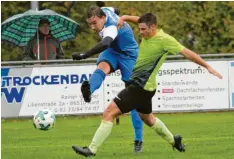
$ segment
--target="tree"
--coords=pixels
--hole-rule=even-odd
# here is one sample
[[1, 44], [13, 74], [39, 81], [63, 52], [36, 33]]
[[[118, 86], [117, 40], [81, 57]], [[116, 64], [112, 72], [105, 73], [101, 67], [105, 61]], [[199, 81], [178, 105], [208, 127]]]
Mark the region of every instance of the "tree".
[[[122, 2], [118, 1], [106, 1], [104, 5], [108, 6], [119, 7], [121, 15], [127, 14], [140, 16], [142, 14], [146, 12], [151, 12], [157, 15], [159, 27], [176, 38], [178, 40], [185, 46], [201, 54], [222, 53], [230, 53], [234, 52], [234, 2], [217, 1], [187, 2], [170, 2], [166, 1], [162, 2], [158, 1], [139, 1], [135, 2], [131, 1], [126, 1]], [[78, 36], [73, 40], [67, 41], [62, 43], [65, 53], [65, 58], [71, 58], [71, 53], [76, 52], [85, 51], [89, 49], [100, 39], [88, 26], [85, 18], [85, 14], [89, 6], [94, 4], [97, 2], [85, 1], [56, 1], [52, 2], [40, 1], [40, 9], [51, 9], [58, 13], [66, 16], [78, 22], [80, 25]], [[19, 2], [14, 1], [10, 2], [2, 2], [2, 20], [4, 20], [15, 14], [21, 13], [29, 9], [30, 9], [30, 2]], [[22, 48], [17, 47], [13, 47], [2, 42], [2, 61], [15, 60], [21, 60]], [[137, 25], [133, 24], [130, 24], [133, 28], [137, 40], [139, 41], [140, 38]]]

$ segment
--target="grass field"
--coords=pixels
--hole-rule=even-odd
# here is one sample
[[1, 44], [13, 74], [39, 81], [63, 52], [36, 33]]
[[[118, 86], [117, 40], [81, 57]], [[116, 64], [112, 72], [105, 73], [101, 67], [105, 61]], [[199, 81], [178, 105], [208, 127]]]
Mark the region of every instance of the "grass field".
[[[100, 159], [149, 159], [234, 159], [234, 112], [225, 112], [219, 113], [214, 113], [175, 114], [159, 114], [158, 116], [169, 128], [174, 133], [180, 133], [183, 137], [184, 141], [187, 146], [187, 149], [185, 153], [181, 153], [172, 150], [171, 146], [168, 144], [149, 128], [145, 125], [144, 130], [144, 143], [143, 152], [136, 154], [132, 152], [133, 144], [133, 129], [128, 115], [124, 116], [120, 118], [120, 125], [113, 127], [112, 133], [105, 143], [102, 146], [95, 158]], [[99, 125], [100, 124], [101, 116], [86, 117], [76, 117], [58, 117], [57, 120], [56, 127], [48, 131], [41, 131], [33, 128], [32, 121], [28, 119], [6, 120], [2, 120], [2, 143], [1, 147], [2, 153], [2, 159], [69, 159], [84, 158], [79, 156], [72, 151], [71, 147], [74, 143], [79, 146], [84, 146], [89, 145], [94, 133]]]

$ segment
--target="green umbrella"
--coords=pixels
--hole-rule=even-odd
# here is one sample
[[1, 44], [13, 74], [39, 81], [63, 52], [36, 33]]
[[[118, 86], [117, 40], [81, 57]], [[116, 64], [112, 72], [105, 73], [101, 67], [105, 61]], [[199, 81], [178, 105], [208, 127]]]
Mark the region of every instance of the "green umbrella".
[[1, 40], [5, 41], [4, 40], [14, 44], [18, 46], [23, 46], [27, 45], [27, 43], [35, 34], [37, 32], [38, 26], [40, 19], [45, 18], [49, 20], [50, 24], [50, 30], [52, 35], [61, 42], [67, 40], [75, 38], [77, 33], [79, 24], [69, 18], [59, 14], [51, 10], [47, 9], [45, 10], [39, 10], [41, 11], [33, 10], [29, 10], [21, 14], [18, 14], [11, 17], [4, 21], [1, 25]]

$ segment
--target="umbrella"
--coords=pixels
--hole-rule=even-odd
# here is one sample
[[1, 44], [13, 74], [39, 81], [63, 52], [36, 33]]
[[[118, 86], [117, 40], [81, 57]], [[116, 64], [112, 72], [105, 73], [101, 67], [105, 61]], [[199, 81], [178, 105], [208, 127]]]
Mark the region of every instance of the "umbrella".
[[45, 18], [49, 20], [50, 24], [50, 30], [52, 35], [60, 42], [67, 40], [69, 40], [75, 38], [77, 33], [79, 24], [71, 19], [46, 8], [45, 10], [39, 10], [41, 11], [33, 10], [29, 10], [21, 14], [18, 14], [11, 17], [4, 21], [1, 25], [1, 40], [5, 41], [4, 40], [14, 44], [18, 46], [26, 46], [28, 41], [30, 40], [30, 38], [34, 36], [38, 28], [38, 25], [41, 18]]

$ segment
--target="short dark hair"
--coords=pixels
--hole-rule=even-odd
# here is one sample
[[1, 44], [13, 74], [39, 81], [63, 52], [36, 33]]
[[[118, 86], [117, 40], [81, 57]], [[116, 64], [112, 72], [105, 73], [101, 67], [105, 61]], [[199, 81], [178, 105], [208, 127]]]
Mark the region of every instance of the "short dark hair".
[[144, 14], [139, 18], [138, 23], [145, 23], [149, 26], [153, 25], [157, 25], [157, 20], [156, 16], [151, 13], [146, 13]]
[[105, 14], [100, 7], [93, 5], [94, 6], [90, 6], [87, 12], [86, 17], [89, 18], [90, 18], [94, 16], [100, 17], [107, 16]]

